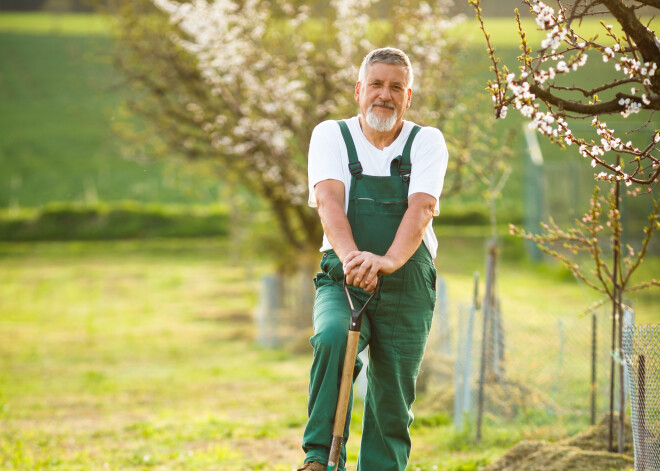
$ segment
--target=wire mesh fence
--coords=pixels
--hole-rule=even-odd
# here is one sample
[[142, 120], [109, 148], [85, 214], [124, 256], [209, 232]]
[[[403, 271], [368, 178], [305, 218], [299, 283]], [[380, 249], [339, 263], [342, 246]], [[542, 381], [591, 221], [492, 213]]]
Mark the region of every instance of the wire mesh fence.
[[660, 470], [660, 325], [634, 325], [625, 327], [623, 337], [623, 346], [627, 380], [630, 393], [631, 417], [633, 432], [635, 467], [635, 471], [645, 471]]
[[[609, 409], [607, 401], [609, 387], [611, 314], [605, 306], [587, 315], [561, 309], [560, 304], [512, 314], [513, 307], [497, 300], [489, 311], [491, 317], [484, 323], [484, 286], [487, 277], [482, 277], [480, 290], [475, 287], [472, 299], [449, 299], [453, 289], [443, 278], [438, 277], [436, 310], [418, 390], [443, 395], [443, 401], [439, 407], [453, 416], [458, 428], [474, 425], [481, 403], [483, 425], [516, 423], [530, 428], [564, 424], [567, 432], [574, 432], [598, 421]], [[298, 334], [307, 347], [309, 315], [313, 301], [313, 285], [304, 273], [285, 276], [270, 275], [263, 278], [259, 305], [255, 311], [258, 343], [266, 347], [290, 346]], [[632, 323], [634, 318], [631, 311], [624, 316], [626, 323]], [[487, 338], [484, 344], [483, 328], [487, 329]]]
[[[450, 396], [441, 405], [453, 412], [454, 422], [458, 429], [477, 427], [480, 421], [484, 427], [517, 425], [530, 430], [551, 427], [559, 434], [574, 433], [599, 422], [609, 412], [609, 391], [611, 352], [611, 312], [604, 306], [588, 314], [582, 314], [563, 309], [560, 304], [519, 312], [498, 300], [488, 312], [485, 308], [475, 287], [474, 300], [437, 300], [449, 314], [435, 317], [427, 351], [430, 363], [443, 363], [442, 367], [426, 364], [424, 373], [434, 376], [424, 380], [430, 392]], [[634, 323], [634, 313], [629, 308], [624, 323]], [[449, 344], [452, 353], [445, 353]]]

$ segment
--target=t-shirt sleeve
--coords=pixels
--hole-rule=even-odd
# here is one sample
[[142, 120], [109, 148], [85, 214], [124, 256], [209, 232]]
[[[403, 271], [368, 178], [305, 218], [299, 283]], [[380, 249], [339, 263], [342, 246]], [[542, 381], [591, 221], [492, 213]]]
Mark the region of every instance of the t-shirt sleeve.
[[409, 192], [409, 196], [419, 192], [426, 193], [436, 198], [436, 204], [434, 212], [434, 216], [439, 215], [439, 198], [442, 191], [444, 180], [448, 162], [448, 152], [444, 138], [440, 130], [432, 127], [424, 127], [416, 137], [411, 150], [411, 163], [412, 167], [411, 174]]
[[314, 187], [318, 182], [325, 180], [332, 179], [344, 182], [344, 175], [342, 161], [342, 157], [339, 137], [340, 131], [338, 124], [334, 121], [324, 121], [315, 127], [312, 133], [309, 149], [308, 160], [308, 180], [309, 192], [308, 205], [314, 208], [318, 206], [315, 198]]

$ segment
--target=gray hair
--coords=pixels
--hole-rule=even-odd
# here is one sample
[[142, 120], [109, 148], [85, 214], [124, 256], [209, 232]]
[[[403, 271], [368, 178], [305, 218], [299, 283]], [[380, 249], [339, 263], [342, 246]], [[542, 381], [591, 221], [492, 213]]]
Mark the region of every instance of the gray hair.
[[366, 71], [368, 67], [377, 62], [382, 63], [405, 66], [407, 69], [407, 87], [411, 90], [413, 82], [413, 70], [408, 56], [402, 51], [398, 49], [389, 47], [372, 50], [364, 59], [359, 70], [358, 81], [362, 83], [366, 78]]

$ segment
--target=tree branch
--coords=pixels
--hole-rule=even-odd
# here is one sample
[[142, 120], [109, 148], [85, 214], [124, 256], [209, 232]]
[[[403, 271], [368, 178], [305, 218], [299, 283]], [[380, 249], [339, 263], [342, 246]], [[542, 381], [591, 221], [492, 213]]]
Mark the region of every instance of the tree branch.
[[618, 87], [618, 86], [630, 83], [638, 83], [641, 81], [636, 78], [625, 78], [627, 79], [616, 80], [614, 81], [590, 90], [586, 90], [582, 88], [574, 86], [558, 86], [553, 84], [548, 85], [554, 90], [575, 91], [582, 93], [586, 97], [593, 97], [594, 94], [600, 93], [600, 92]]
[[[626, 109], [626, 106], [618, 103], [619, 99], [624, 98], [629, 98], [637, 100], [639, 99], [622, 93], [617, 93], [615, 99], [606, 102], [602, 102], [591, 104], [586, 104], [558, 97], [547, 90], [535, 84], [530, 84], [530, 91], [535, 94], [538, 98], [557, 107], [562, 111], [567, 111], [592, 116], [602, 114], [611, 114], [620, 112]], [[660, 110], [660, 95], [650, 97], [649, 104], [642, 104], [642, 109]]]

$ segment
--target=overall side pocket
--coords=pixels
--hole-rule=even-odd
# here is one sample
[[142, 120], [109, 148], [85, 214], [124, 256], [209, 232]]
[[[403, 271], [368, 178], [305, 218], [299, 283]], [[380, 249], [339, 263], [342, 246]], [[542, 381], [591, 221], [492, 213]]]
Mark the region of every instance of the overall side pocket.
[[342, 282], [344, 277], [343, 269], [342, 264], [338, 257], [334, 251], [330, 250], [330, 251], [325, 252], [321, 261], [320, 267], [323, 273], [331, 280], [335, 282]]

